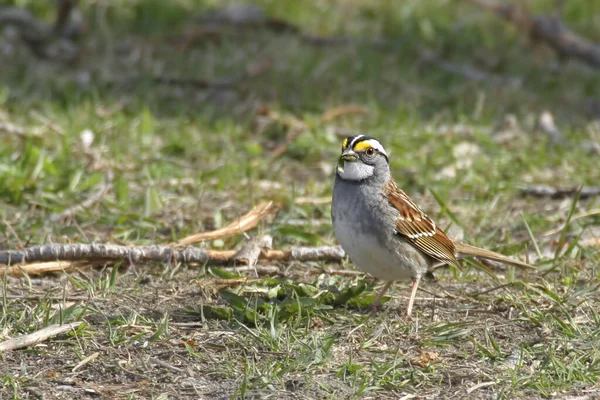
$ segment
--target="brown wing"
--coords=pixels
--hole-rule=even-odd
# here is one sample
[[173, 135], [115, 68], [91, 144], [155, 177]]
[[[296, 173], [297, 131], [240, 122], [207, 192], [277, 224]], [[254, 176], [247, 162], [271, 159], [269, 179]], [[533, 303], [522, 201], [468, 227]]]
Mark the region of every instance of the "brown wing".
[[419, 249], [428, 255], [442, 262], [450, 264], [460, 269], [460, 266], [455, 255], [455, 248], [454, 244], [446, 235], [442, 230], [437, 227], [433, 220], [426, 215], [396, 184], [393, 180], [390, 180], [386, 186], [386, 192], [389, 203], [399, 211], [400, 215], [396, 223], [396, 227], [397, 233], [405, 237], [415, 245]]

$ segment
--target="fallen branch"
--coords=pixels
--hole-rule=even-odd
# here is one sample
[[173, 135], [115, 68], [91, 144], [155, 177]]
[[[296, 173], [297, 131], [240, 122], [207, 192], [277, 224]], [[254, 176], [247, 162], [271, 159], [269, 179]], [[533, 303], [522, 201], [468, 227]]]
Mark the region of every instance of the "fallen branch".
[[245, 232], [257, 226], [260, 221], [276, 213], [280, 207], [278, 204], [271, 202], [266, 202], [258, 205], [246, 214], [222, 228], [209, 232], [198, 233], [184, 238], [172, 244], [177, 247], [183, 247], [204, 241], [221, 239]]
[[[521, 188], [521, 195], [526, 196], [546, 198], [559, 199], [573, 196], [579, 192], [580, 188], [556, 188], [546, 185], [535, 185], [533, 186]], [[588, 187], [590, 186], [581, 188], [580, 199], [588, 198], [600, 195], [600, 187]]]
[[[46, 245], [34, 246], [20, 250], [0, 251], [0, 263], [6, 267], [33, 262], [54, 261], [118, 262], [123, 261], [131, 263], [148, 262], [199, 264], [225, 265], [235, 263], [238, 252], [234, 250], [209, 250], [190, 247], [180, 248], [165, 245], [137, 246], [127, 246], [108, 244], [52, 244]], [[274, 250], [264, 249], [259, 256], [259, 260], [278, 261], [320, 261], [339, 262], [346, 256], [340, 246], [323, 246], [321, 247], [294, 247], [288, 250]], [[63, 264], [57, 263], [51, 268], [45, 268], [44, 272], [63, 271]], [[244, 259], [236, 261], [243, 264]]]
[[538, 40], [548, 45], [562, 57], [579, 59], [594, 67], [600, 67], [600, 46], [583, 38], [571, 31], [556, 17], [544, 15], [536, 16], [531, 16], [525, 8], [511, 3], [501, 3], [491, 0], [467, 0], [470, 2], [495, 13], [514, 25], [534, 40]]
[[69, 324], [59, 325], [57, 324], [46, 327], [30, 334], [23, 335], [0, 343], [0, 351], [14, 350], [36, 345], [54, 336], [73, 330], [84, 322], [74, 322]]

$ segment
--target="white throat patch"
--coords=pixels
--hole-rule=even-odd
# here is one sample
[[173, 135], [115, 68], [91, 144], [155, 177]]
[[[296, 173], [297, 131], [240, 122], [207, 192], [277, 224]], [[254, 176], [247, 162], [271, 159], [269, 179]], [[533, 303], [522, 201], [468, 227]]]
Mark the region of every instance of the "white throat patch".
[[343, 169], [339, 164], [337, 170], [339, 175], [343, 180], [358, 181], [363, 180], [373, 175], [374, 171], [374, 166], [368, 165], [360, 161], [350, 162], [345, 161], [343, 165]]

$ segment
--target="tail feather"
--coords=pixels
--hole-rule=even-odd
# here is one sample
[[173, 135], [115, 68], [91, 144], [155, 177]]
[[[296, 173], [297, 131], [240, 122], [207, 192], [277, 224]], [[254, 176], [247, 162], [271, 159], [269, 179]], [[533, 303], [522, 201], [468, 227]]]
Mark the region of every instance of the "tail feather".
[[498, 253], [483, 249], [463, 243], [459, 242], [455, 242], [455, 248], [458, 258], [471, 257], [478, 257], [486, 259], [516, 266], [524, 268], [533, 269], [537, 268], [531, 265], [511, 258]]

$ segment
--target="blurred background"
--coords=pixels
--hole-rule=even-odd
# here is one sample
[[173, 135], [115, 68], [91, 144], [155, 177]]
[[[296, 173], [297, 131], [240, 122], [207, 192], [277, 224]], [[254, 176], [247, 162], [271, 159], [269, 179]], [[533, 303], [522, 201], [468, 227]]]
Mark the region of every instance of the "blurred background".
[[[324, 206], [294, 207], [293, 197], [329, 197], [334, 168], [343, 136], [358, 133], [377, 136], [392, 153], [392, 169], [401, 186], [428, 207], [439, 210], [428, 188], [444, 199], [468, 234], [476, 235], [480, 225], [496, 225], [497, 215], [486, 221], [488, 207], [501, 207], [497, 214], [507, 216], [512, 208], [523, 210], [528, 206], [513, 198], [524, 186], [541, 185], [572, 188], [598, 183], [600, 84], [598, 46], [600, 39], [600, 2], [594, 0], [489, 2], [485, 1], [240, 1], [49, 1], [23, 0], [5, 3], [0, 12], [0, 140], [0, 197], [2, 216], [18, 235], [3, 227], [4, 246], [30, 241], [37, 244], [51, 237], [153, 241], [218, 226], [223, 216], [234, 216], [260, 199], [274, 199], [287, 205], [288, 218], [329, 219]], [[331, 242], [330, 227], [319, 224], [322, 229], [283, 227], [274, 231], [280, 241]], [[93, 196], [99, 188], [107, 192], [67, 219], [78, 224], [54, 224], [64, 210]], [[543, 211], [535, 201], [531, 223], [544, 225]], [[576, 42], [562, 43], [574, 35]]]

